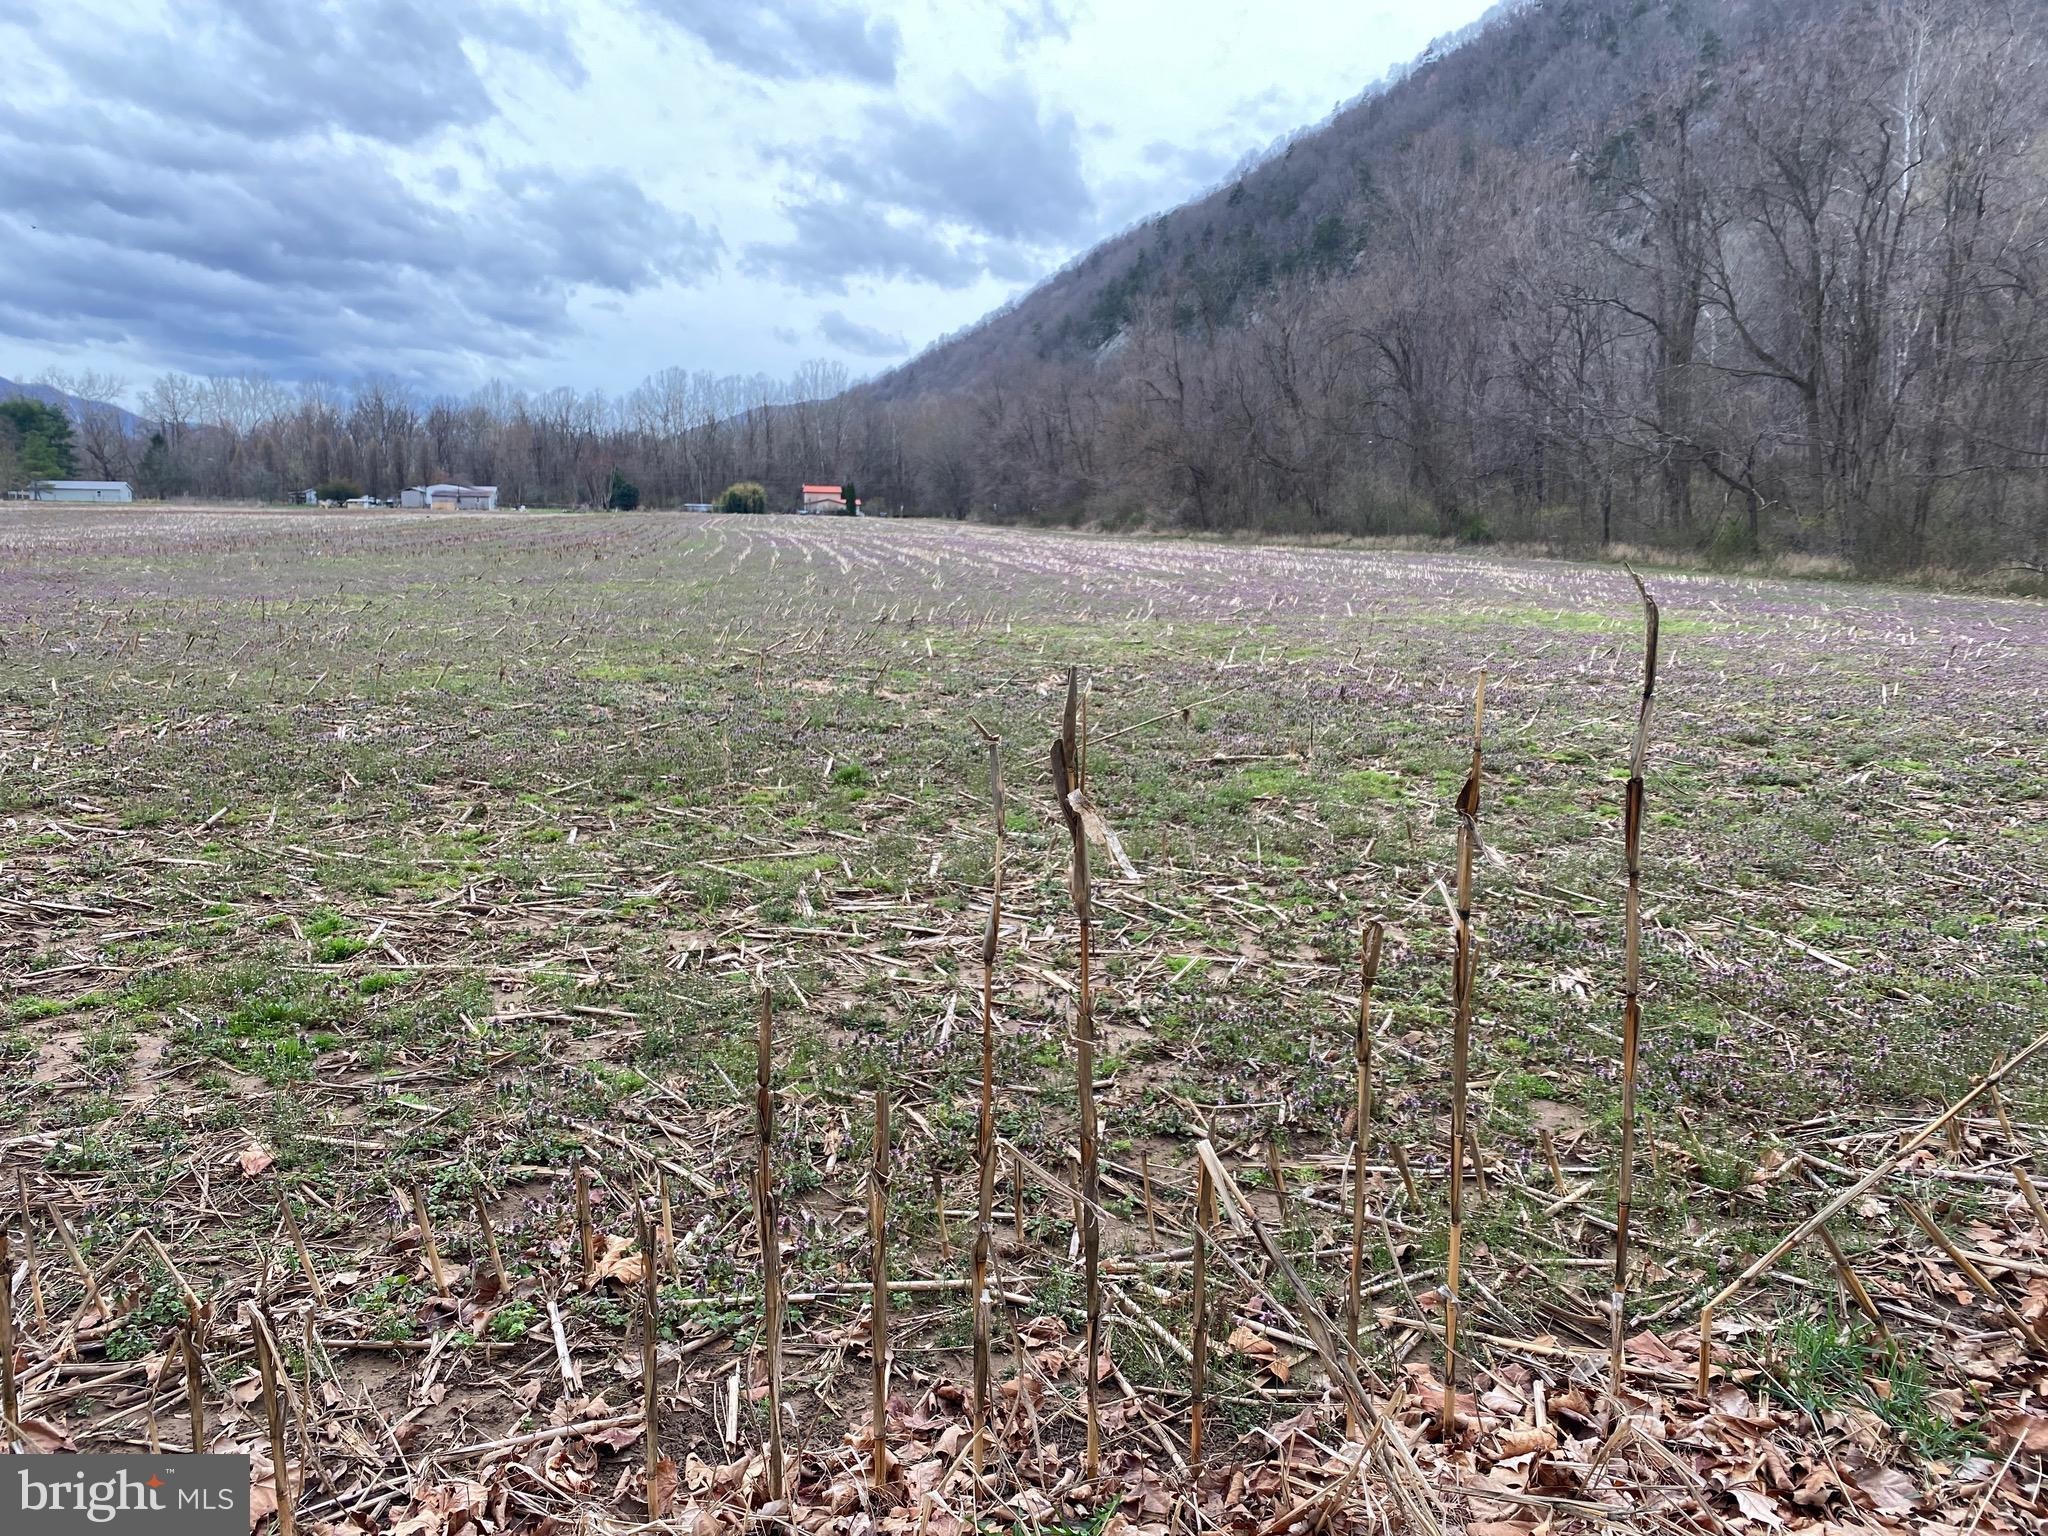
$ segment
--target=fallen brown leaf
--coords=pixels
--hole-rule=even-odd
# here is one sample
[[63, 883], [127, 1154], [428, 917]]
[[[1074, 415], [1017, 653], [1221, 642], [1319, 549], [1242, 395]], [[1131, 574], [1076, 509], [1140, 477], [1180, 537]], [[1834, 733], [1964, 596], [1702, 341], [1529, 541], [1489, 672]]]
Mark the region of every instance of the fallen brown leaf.
[[646, 1491], [646, 1505], [651, 1519], [660, 1519], [671, 1506], [680, 1478], [679, 1467], [672, 1457], [663, 1456], [658, 1462], [648, 1480]]
[[1502, 1431], [1499, 1438], [1501, 1459], [1507, 1459], [1537, 1451], [1546, 1452], [1556, 1450], [1557, 1438], [1555, 1432], [1548, 1428], [1525, 1427]]
[[1745, 1485], [1733, 1487], [1730, 1491], [1745, 1517], [1775, 1528], [1782, 1527], [1785, 1523], [1775, 1500], [1755, 1488]]
[[2048, 1416], [2022, 1411], [2018, 1411], [2003, 1416], [1993, 1423], [1998, 1446], [2009, 1447], [2017, 1440], [2024, 1452], [2038, 1454], [2048, 1450]]
[[607, 1234], [604, 1239], [604, 1249], [592, 1268], [593, 1281], [614, 1280], [622, 1287], [631, 1287], [640, 1284], [644, 1276], [644, 1259], [633, 1251], [633, 1239], [624, 1236]]
[[69, 1453], [78, 1450], [75, 1443], [62, 1427], [47, 1420], [31, 1418], [18, 1420], [17, 1425], [21, 1436], [32, 1449], [44, 1454]]
[[1920, 1490], [1912, 1478], [1900, 1469], [1889, 1467], [1871, 1467], [1850, 1472], [1852, 1480], [1869, 1498], [1876, 1509], [1885, 1513], [1903, 1513], [1916, 1508], [1920, 1501]]

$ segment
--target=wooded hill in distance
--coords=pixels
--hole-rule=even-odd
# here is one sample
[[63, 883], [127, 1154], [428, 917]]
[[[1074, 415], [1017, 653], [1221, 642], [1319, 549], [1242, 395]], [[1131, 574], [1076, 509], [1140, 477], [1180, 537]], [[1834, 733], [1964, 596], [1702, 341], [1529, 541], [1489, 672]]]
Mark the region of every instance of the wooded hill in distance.
[[1009, 308], [870, 386], [899, 409], [918, 503], [1006, 515], [1162, 516], [1192, 528], [1280, 528], [1530, 538], [1573, 547], [1626, 539], [1716, 550], [1812, 549], [1868, 567], [2042, 565], [2048, 542], [2042, 466], [2048, 450], [2041, 297], [2048, 271], [2041, 6], [1978, 0], [1531, 0], [1215, 193], [1113, 239]]
[[80, 423], [93, 472], [118, 479], [152, 432], [163, 438], [139, 493], [269, 497], [337, 479], [389, 496], [408, 484], [445, 479], [496, 484], [506, 505], [600, 505], [617, 470], [651, 507], [710, 501], [731, 481], [762, 481], [771, 511], [795, 506], [803, 482], [857, 482], [868, 505], [926, 515], [1188, 528], [1530, 541], [1569, 551], [1622, 542], [1730, 557], [1802, 551], [1878, 571], [1930, 566], [2034, 581], [2048, 564], [2047, 160], [2043, 6], [2011, 0], [1520, 0], [1212, 193], [1111, 239], [980, 324], [864, 385], [822, 363], [787, 381], [664, 370], [625, 394], [508, 391], [426, 402], [389, 380], [351, 388], [167, 375], [142, 394], [139, 431], [103, 410]]

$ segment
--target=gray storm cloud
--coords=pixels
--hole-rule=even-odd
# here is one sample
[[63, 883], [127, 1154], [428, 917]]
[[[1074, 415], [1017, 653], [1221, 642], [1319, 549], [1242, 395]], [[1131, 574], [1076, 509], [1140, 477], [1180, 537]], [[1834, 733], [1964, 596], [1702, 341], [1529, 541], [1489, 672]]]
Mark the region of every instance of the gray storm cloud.
[[178, 33], [125, 29], [89, 39], [30, 35], [78, 93], [0, 105], [0, 327], [11, 335], [44, 341], [132, 346], [203, 368], [301, 373], [433, 366], [449, 356], [503, 363], [569, 331], [576, 292], [631, 293], [666, 283], [695, 284], [718, 270], [722, 245], [715, 229], [652, 198], [618, 171], [510, 165], [486, 173], [468, 197], [452, 168], [414, 180], [393, 167], [393, 145], [433, 149], [447, 136], [487, 122], [497, 110], [469, 51], [529, 54], [560, 80], [580, 81], [584, 68], [566, 31], [543, 16], [481, 1], [271, 6], [258, 0], [213, 0], [203, 20], [181, 13]]

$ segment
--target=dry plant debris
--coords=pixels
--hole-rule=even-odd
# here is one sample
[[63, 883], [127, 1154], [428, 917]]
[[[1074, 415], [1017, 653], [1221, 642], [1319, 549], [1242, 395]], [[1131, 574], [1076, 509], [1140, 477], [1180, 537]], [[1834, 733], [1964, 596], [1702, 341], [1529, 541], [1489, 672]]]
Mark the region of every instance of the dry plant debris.
[[[2018, 1532], [2042, 1529], [2048, 1238], [2034, 1171], [2043, 1129], [2043, 614], [2025, 604], [1667, 574], [1652, 726], [1635, 595], [1619, 572], [1534, 562], [1130, 542], [967, 528], [706, 519], [124, 517], [26, 513], [0, 532], [0, 943], [8, 961], [0, 1056], [0, 1344], [18, 1443], [29, 1452], [209, 1445], [251, 1452], [259, 1522], [330, 1536], [781, 1526], [823, 1533], [1468, 1530], [1491, 1536], [1597, 1528]], [[1446, 926], [1476, 670], [1487, 671], [1486, 816], [1468, 930]], [[1456, 1376], [1446, 1380], [1451, 1026], [1471, 1009]], [[1637, 1145], [1620, 1381], [1610, 1363], [1619, 1135]], [[1624, 924], [1623, 791], [1647, 758], [1638, 923]], [[1633, 1117], [1622, 1112], [1616, 1018], [1629, 975], [1643, 1011]], [[1076, 911], [1088, 916], [1094, 1067], [1076, 1079]], [[1052, 731], [1073, 774], [1058, 798], [1025, 748]], [[762, 997], [773, 998], [770, 1097], [755, 1098]], [[874, 1090], [887, 1085], [891, 1127], [875, 1177]], [[988, 1404], [976, 1437], [978, 1311]]]

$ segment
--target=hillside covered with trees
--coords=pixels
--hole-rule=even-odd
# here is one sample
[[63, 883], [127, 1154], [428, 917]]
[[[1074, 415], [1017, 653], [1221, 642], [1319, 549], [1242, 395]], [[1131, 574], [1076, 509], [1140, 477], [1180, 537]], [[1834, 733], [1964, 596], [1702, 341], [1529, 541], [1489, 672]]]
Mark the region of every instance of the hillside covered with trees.
[[[2042, 9], [1974, 0], [1543, 0], [1515, 7], [1230, 185], [1104, 245], [1005, 311], [875, 383], [874, 392], [906, 407], [925, 504], [1166, 517], [1196, 529], [1260, 526], [1527, 537], [1576, 546], [1626, 539], [1723, 550], [1809, 548], [1870, 566], [2041, 564], [2048, 548], [2042, 286], [2048, 275]], [[966, 439], [983, 446], [965, 474], [947, 445]]]

